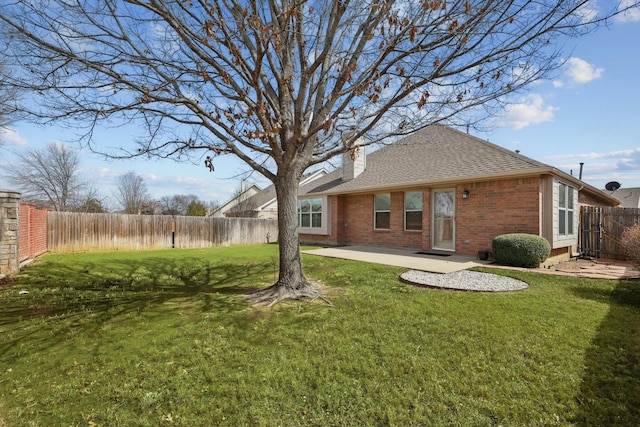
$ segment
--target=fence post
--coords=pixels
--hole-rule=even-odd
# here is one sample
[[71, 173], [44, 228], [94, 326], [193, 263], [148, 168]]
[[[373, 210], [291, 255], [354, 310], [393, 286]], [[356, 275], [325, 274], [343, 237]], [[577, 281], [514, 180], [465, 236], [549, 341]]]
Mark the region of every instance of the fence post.
[[175, 238], [176, 222], [175, 217], [172, 218], [171, 227], [171, 247], [174, 248], [175, 248]]
[[19, 204], [21, 197], [21, 193], [7, 190], [0, 190], [0, 276], [17, 274], [19, 270]]

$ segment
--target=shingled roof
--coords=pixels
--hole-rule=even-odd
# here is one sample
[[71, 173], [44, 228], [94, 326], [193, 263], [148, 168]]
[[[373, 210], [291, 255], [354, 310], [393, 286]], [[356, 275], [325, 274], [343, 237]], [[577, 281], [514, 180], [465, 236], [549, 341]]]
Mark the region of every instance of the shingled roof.
[[632, 188], [621, 188], [610, 194], [621, 202], [619, 207], [640, 208], [640, 188], [636, 187]]
[[[263, 190], [255, 194], [243, 201], [245, 206], [251, 206], [255, 210], [260, 210], [276, 201], [276, 193], [275, 186], [271, 184]], [[320, 179], [328, 173], [323, 169], [305, 174], [300, 181], [302, 186], [306, 185], [314, 180]]]
[[[550, 166], [471, 135], [442, 125], [432, 125], [369, 154], [366, 159], [366, 169], [356, 178], [346, 181], [342, 179], [342, 168], [338, 168], [320, 179], [301, 187], [299, 195], [343, 194], [436, 185], [453, 184], [457, 182], [484, 180], [520, 176], [532, 176], [544, 174], [553, 174], [586, 185], [575, 178]], [[596, 188], [591, 189], [600, 192]]]

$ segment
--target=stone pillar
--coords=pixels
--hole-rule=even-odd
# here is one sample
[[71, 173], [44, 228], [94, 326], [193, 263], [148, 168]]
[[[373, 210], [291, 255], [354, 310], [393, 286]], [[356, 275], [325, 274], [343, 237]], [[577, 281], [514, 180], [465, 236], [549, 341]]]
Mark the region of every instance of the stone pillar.
[[0, 276], [17, 274], [19, 271], [19, 211], [21, 194], [14, 191], [4, 190], [0, 190]]

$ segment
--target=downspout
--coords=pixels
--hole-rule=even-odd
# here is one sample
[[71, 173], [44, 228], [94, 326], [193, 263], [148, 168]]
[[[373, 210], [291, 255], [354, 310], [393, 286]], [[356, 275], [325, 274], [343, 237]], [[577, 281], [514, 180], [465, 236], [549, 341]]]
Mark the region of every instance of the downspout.
[[[578, 203], [579, 213], [578, 218], [579, 218], [578, 222], [579, 234], [578, 239], [579, 237], [579, 244], [584, 239], [582, 231], [582, 218], [580, 206], [580, 192], [585, 188], [583, 184], [578, 190]], [[582, 245], [577, 246], [578, 252], [577, 254], [572, 254], [573, 257], [578, 258], [586, 258], [586, 255]], [[582, 167], [583, 163], [581, 161], [580, 166], [580, 180], [582, 175]]]

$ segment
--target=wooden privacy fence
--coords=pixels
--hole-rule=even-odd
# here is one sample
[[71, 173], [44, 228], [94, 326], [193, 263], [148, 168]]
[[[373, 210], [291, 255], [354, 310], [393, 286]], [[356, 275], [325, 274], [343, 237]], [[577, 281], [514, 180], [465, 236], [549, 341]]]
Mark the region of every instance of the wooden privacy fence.
[[580, 238], [579, 245], [583, 255], [598, 258], [627, 259], [620, 245], [620, 240], [623, 232], [626, 228], [640, 224], [640, 209], [636, 208], [624, 208], [604, 207], [582, 206], [580, 216]]
[[106, 213], [102, 214], [62, 212], [48, 212], [48, 249], [52, 252], [67, 252], [112, 250], [176, 248], [193, 248], [273, 242], [277, 240], [277, 220], [242, 218], [227, 218], [145, 215], [130, 215]]

